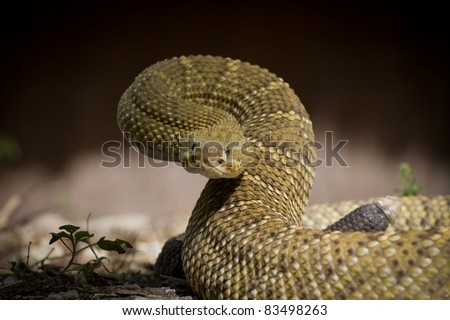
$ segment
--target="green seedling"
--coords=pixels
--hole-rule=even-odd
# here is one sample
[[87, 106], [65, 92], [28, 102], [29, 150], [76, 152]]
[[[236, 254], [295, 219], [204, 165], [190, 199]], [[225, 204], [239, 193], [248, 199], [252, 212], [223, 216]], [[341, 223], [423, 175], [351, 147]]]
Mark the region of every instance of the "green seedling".
[[399, 178], [402, 186], [397, 190], [398, 195], [401, 196], [414, 196], [419, 194], [422, 190], [418, 185], [414, 176], [412, 172], [412, 169], [409, 163], [403, 162], [405, 163], [400, 163], [399, 168]]
[[[81, 272], [88, 276], [93, 275], [96, 268], [103, 267], [109, 274], [110, 272], [103, 262], [103, 261], [108, 259], [103, 256], [98, 256], [94, 249], [95, 247], [107, 251], [114, 251], [121, 254], [126, 252], [126, 248], [131, 249], [132, 245], [127, 241], [120, 239], [112, 240], [108, 240], [102, 237], [96, 242], [92, 243], [91, 240], [95, 235], [86, 230], [80, 230], [80, 226], [68, 225], [64, 225], [59, 227], [60, 232], [56, 233], [50, 233], [52, 237], [49, 242], [51, 245], [59, 240], [70, 253], [70, 259], [66, 266], [62, 269], [61, 273], [69, 271], [76, 271]], [[75, 262], [78, 255], [86, 249], [90, 249], [93, 253], [95, 258], [84, 264], [80, 264]]]

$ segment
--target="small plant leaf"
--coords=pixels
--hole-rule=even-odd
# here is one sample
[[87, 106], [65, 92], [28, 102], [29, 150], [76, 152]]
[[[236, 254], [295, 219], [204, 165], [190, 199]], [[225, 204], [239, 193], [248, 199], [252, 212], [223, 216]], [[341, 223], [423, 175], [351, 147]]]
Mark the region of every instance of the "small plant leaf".
[[86, 276], [89, 277], [92, 277], [95, 273], [95, 269], [99, 267], [89, 262], [88, 263], [76, 266], [71, 270], [81, 272]]
[[70, 233], [72, 233], [78, 230], [79, 228], [80, 230], [80, 227], [72, 225], [64, 225], [59, 227], [60, 230], [64, 230]]
[[100, 256], [99, 258], [94, 261], [98, 262], [102, 262], [104, 260], [110, 261], [109, 260], [108, 258], [104, 256]]
[[87, 263], [91, 264], [94, 268], [97, 268], [101, 266], [103, 262], [103, 260], [105, 260], [109, 262], [109, 259], [106, 257], [102, 256], [97, 259], [92, 260]]
[[401, 196], [411, 196], [418, 195], [422, 190], [418, 185], [412, 171], [412, 169], [409, 163], [400, 163], [399, 168], [399, 178], [402, 185], [397, 191], [398, 195]]
[[63, 231], [62, 231], [58, 233], [49, 233], [53, 236], [52, 237], [49, 242], [49, 244], [51, 244], [63, 238], [69, 238], [70, 240], [70, 235], [67, 233]]
[[94, 235], [95, 234], [91, 234], [87, 231], [77, 231], [79, 232], [75, 233], [75, 239], [79, 241], [82, 241], [86, 242], [87, 240], [88, 239], [93, 237]]
[[111, 240], [107, 240], [103, 237], [99, 239], [97, 243], [98, 247], [104, 250], [109, 251], [115, 251], [121, 254], [126, 252], [124, 248], [122, 247], [124, 246], [127, 248], [132, 248], [132, 245], [127, 241], [121, 239], [117, 239], [113, 241]]
[[29, 270], [27, 266], [24, 262], [20, 261], [18, 262], [14, 261], [10, 261], [10, 266], [11, 264], [10, 271], [12, 271], [13, 272], [15, 276], [20, 277], [24, 275], [25, 275], [25, 273], [29, 272]]

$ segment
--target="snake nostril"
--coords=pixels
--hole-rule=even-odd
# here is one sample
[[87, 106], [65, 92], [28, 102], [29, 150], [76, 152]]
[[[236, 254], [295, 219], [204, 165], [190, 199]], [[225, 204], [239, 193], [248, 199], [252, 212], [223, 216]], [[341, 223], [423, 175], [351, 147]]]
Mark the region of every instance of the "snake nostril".
[[217, 161], [221, 166], [224, 162], [224, 160], [222, 159], [218, 159]]

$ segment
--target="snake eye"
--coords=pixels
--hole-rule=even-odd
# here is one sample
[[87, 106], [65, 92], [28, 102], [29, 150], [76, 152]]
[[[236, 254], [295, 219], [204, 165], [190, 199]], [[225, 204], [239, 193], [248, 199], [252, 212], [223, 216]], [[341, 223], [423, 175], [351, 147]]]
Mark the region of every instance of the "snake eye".
[[224, 162], [224, 160], [222, 159], [218, 159], [217, 161], [221, 166]]
[[227, 147], [225, 151], [225, 155], [228, 157], [230, 155], [231, 151], [229, 147]]

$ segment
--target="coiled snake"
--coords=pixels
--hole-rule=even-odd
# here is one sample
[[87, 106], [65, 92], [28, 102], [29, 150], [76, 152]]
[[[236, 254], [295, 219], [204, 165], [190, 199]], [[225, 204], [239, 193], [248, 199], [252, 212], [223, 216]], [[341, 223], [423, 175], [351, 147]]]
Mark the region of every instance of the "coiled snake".
[[[158, 159], [182, 161], [188, 171], [197, 172], [211, 178], [199, 198], [187, 226], [182, 254], [183, 268], [188, 282], [199, 297], [211, 299], [333, 299], [450, 298], [450, 231], [449, 196], [402, 198], [395, 230], [383, 232], [353, 232], [327, 231], [302, 225], [302, 218], [313, 182], [315, 154], [312, 124], [304, 107], [289, 85], [267, 70], [238, 60], [208, 56], [190, 56], [170, 59], [157, 63], [143, 71], [126, 91], [119, 102], [118, 115], [119, 126], [126, 136], [141, 152]], [[322, 206], [319, 211], [333, 210]]]

